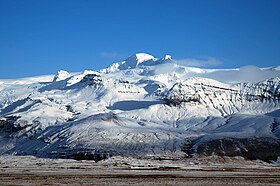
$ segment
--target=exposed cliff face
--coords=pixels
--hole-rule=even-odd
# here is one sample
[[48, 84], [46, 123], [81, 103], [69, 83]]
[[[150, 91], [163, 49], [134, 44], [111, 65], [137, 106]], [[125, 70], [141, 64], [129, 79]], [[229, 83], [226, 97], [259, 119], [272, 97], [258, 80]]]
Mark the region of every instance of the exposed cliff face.
[[253, 84], [247, 83], [233, 84], [235, 85], [224, 84], [213, 80], [202, 78], [192, 78], [176, 83], [171, 89], [166, 92], [165, 99], [169, 105], [180, 105], [184, 103], [193, 103], [207, 107], [210, 109], [215, 109], [221, 112], [222, 115], [227, 115], [239, 112], [245, 107], [249, 105], [253, 102], [254, 104], [258, 104], [273, 103], [278, 104], [280, 100], [280, 79], [276, 78], [268, 80], [259, 83]]

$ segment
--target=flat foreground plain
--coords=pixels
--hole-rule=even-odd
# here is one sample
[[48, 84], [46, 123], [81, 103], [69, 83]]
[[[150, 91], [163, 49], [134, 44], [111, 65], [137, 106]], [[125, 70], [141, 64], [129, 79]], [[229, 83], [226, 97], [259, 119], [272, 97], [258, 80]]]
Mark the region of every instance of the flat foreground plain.
[[0, 185], [7, 186], [5, 185], [13, 186], [17, 185], [24, 186], [34, 185], [38, 186], [49, 185], [72, 185], [76, 186], [85, 185], [195, 185], [247, 185], [280, 185], [280, 167], [276, 165], [272, 165], [257, 161], [246, 161], [241, 158], [234, 159], [228, 158], [221, 163], [221, 158], [207, 159], [193, 160], [195, 159], [179, 160], [141, 160], [137, 159], [116, 157], [109, 160], [96, 163], [92, 161], [56, 160], [46, 159], [42, 159], [28, 156], [24, 157], [12, 156], [0, 156]]

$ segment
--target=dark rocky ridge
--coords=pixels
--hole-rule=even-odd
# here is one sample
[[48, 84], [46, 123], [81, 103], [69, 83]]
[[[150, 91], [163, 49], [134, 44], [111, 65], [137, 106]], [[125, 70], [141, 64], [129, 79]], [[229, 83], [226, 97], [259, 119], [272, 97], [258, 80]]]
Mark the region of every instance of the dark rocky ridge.
[[210, 155], [227, 156], [232, 157], [237, 156], [241, 156], [247, 159], [252, 160], [257, 160], [257, 159], [268, 162], [277, 161], [277, 159], [280, 155], [280, 140], [275, 138], [263, 137], [258, 137], [254, 138], [228, 138], [214, 139], [200, 142], [199, 139], [188, 139], [184, 145], [183, 144], [182, 150], [190, 157], [197, 155], [212, 156]]

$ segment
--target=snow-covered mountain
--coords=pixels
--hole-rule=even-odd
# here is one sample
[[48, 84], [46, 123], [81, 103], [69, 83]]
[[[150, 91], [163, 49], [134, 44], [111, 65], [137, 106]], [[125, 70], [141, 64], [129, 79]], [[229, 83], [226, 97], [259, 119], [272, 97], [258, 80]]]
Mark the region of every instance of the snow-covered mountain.
[[[140, 53], [131, 56], [124, 61], [115, 63], [109, 67], [98, 71], [87, 70], [81, 73], [69, 73], [65, 71], [59, 71], [56, 75], [10, 80], [0, 80], [0, 153], [27, 154], [48, 157], [92, 158], [108, 155], [131, 155], [136, 156], [169, 154], [183, 152], [187, 155], [191, 156], [195, 154], [241, 155], [253, 159], [271, 160], [280, 156], [280, 67], [264, 68], [260, 69], [252, 66], [243, 67], [239, 69], [204, 69], [179, 65], [168, 55], [162, 58], [156, 58], [148, 54]], [[266, 152], [261, 153], [260, 148]]]

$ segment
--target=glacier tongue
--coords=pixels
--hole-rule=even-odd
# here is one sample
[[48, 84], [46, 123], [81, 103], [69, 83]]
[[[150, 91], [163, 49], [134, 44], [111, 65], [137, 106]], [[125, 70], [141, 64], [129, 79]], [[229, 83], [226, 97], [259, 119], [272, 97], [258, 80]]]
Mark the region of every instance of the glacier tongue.
[[[194, 153], [210, 154], [218, 149], [217, 154], [232, 155], [243, 155], [252, 158], [252, 155], [239, 150], [238, 153], [229, 148], [224, 148], [223, 143], [229, 143], [237, 139], [234, 143], [236, 149], [249, 148], [253, 144], [261, 148], [263, 144], [267, 143], [271, 147], [277, 147], [277, 141], [280, 137], [280, 121], [279, 117], [280, 103], [280, 74], [278, 68], [253, 69], [264, 74], [262, 81], [256, 83], [240, 81], [239, 77], [230, 77], [237, 83], [230, 83], [218, 80], [226, 74], [238, 73], [238, 69], [232, 70], [214, 70], [180, 66], [168, 54], [163, 58], [156, 58], [148, 54], [140, 53], [131, 56], [124, 61], [113, 64], [109, 67], [98, 71], [87, 70], [81, 73], [71, 74], [65, 71], [59, 71], [53, 79], [43, 77], [29, 78], [14, 80], [0, 80], [0, 153], [32, 154], [37, 156], [74, 158], [83, 155], [108, 153], [114, 155], [140, 155], [174, 153], [182, 150], [189, 155]], [[267, 160], [276, 156], [278, 152], [270, 156], [262, 154], [255, 158]], [[242, 73], [247, 70], [252, 73], [252, 67], [241, 69]], [[203, 147], [212, 150], [206, 152]], [[270, 72], [271, 76], [267, 76]]]

